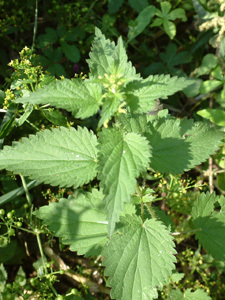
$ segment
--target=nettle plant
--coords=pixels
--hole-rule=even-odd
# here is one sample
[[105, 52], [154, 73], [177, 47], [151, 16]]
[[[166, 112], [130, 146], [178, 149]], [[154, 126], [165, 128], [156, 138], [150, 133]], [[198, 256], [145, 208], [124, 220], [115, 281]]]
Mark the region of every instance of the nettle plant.
[[[108, 278], [107, 284], [111, 289], [111, 299], [136, 300], [157, 299], [159, 290], [168, 283], [175, 268], [176, 258], [176, 251], [173, 239], [175, 234], [160, 219], [154, 207], [154, 194], [149, 195], [148, 176], [150, 172], [180, 174], [203, 162], [218, 149], [224, 136], [223, 132], [207, 123], [184, 119], [175, 119], [165, 110], [157, 111], [158, 98], [165, 98], [189, 86], [191, 82], [185, 78], [171, 77], [167, 75], [153, 76], [143, 79], [128, 60], [121, 37], [116, 44], [106, 39], [97, 27], [88, 63], [90, 70], [89, 78], [83, 79], [78, 78], [58, 80], [32, 92], [28, 96], [17, 99], [18, 103], [34, 105], [46, 104], [72, 112], [75, 118], [85, 119], [96, 114], [100, 115], [96, 133], [84, 127], [70, 128], [62, 127], [41, 131], [9, 146], [0, 151], [0, 167], [53, 186], [74, 187], [75, 191], [73, 195], [37, 209], [34, 213], [65, 244], [70, 245], [71, 250], [86, 256], [102, 256], [105, 274]], [[223, 216], [225, 212], [225, 197], [202, 193], [194, 204], [192, 211], [192, 226], [201, 245], [214, 257], [221, 260], [225, 260], [225, 222]], [[191, 298], [198, 291], [192, 292], [188, 289], [185, 293]], [[220, 210], [214, 211], [214, 203], [220, 203]], [[201, 289], [202, 299], [209, 296]]]

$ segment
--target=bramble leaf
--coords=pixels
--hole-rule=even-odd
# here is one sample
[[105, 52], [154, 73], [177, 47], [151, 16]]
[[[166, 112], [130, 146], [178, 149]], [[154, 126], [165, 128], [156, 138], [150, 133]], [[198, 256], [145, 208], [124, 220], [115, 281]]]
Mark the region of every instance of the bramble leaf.
[[155, 107], [155, 100], [159, 98], [165, 99], [169, 96], [185, 88], [191, 84], [189, 80], [185, 78], [171, 77], [168, 75], [150, 75], [149, 77], [141, 81], [137, 80], [131, 82], [127, 84], [126, 89], [126, 100], [132, 111], [136, 113], [146, 113], [151, 110]]
[[54, 235], [60, 238], [62, 243], [70, 246], [70, 251], [77, 251], [79, 255], [92, 256], [100, 255], [103, 247], [107, 240], [107, 227], [106, 216], [102, 200], [104, 195], [100, 191], [93, 189], [91, 193], [81, 193], [75, 196], [72, 196], [67, 199], [63, 198], [57, 203], [51, 203], [47, 206], [42, 206], [39, 210], [34, 213], [38, 218], [42, 219], [44, 224], [48, 226], [50, 230], [54, 232]]
[[157, 298], [157, 287], [161, 287], [168, 282], [174, 268], [174, 264], [176, 261], [174, 254], [176, 253], [174, 246], [173, 240], [170, 233], [162, 223], [153, 219], [147, 220], [143, 223], [140, 217], [127, 215], [126, 218], [120, 217], [125, 226], [121, 229], [121, 233], [114, 235], [109, 243], [104, 249], [102, 254], [105, 258], [102, 265], [106, 266], [105, 275], [109, 277], [107, 284], [112, 287], [111, 294], [112, 299], [123, 300], [135, 300], [140, 299], [145, 300], [149, 300]]
[[66, 109], [67, 111], [72, 112], [75, 117], [83, 119], [93, 115], [98, 111], [100, 103], [101, 103], [102, 95], [101, 89], [99, 85], [92, 83], [87, 80], [83, 80], [75, 79], [73, 80], [65, 79], [63, 80], [59, 80], [40, 89], [39, 89], [32, 93], [27, 97], [19, 98], [16, 102], [24, 103], [39, 104], [49, 104], [58, 108]]
[[42, 132], [38, 132], [36, 136], [30, 134], [29, 138], [23, 138], [21, 142], [15, 142], [12, 147], [6, 146], [0, 152], [0, 168], [12, 171], [16, 174], [21, 173], [25, 176], [35, 179], [39, 182], [43, 182], [54, 186], [58, 185], [63, 187], [68, 186], [78, 187], [92, 180], [96, 175], [97, 140], [92, 131], [78, 127], [78, 131], [73, 128], [68, 129], [62, 126], [60, 129], [46, 130]]
[[187, 120], [185, 117], [183, 120], [175, 119], [171, 119], [160, 121], [160, 119], [153, 124], [149, 123], [149, 126], [151, 133], [148, 137], [152, 150], [153, 156], [151, 162], [151, 166], [155, 171], [164, 172], [171, 172], [175, 174], [179, 174], [192, 168], [195, 166], [200, 164], [205, 161], [208, 157], [216, 152], [224, 136], [224, 133], [210, 127], [210, 125], [205, 123], [196, 123], [192, 120]]
[[99, 144], [100, 142], [99, 153], [99, 178], [101, 181], [100, 185], [103, 187], [103, 192], [105, 195], [105, 200], [108, 214], [107, 219], [109, 223], [108, 229], [109, 231], [109, 236], [111, 236], [115, 228], [115, 224], [119, 219], [120, 214], [123, 209], [124, 203], [130, 201], [130, 196], [135, 190], [136, 178], [139, 176], [140, 172], [146, 170], [149, 163], [150, 149], [148, 142], [145, 138], [135, 133], [128, 133], [126, 134], [116, 129], [105, 129], [100, 133]]
[[[215, 193], [211, 194], [210, 195], [208, 191], [206, 194], [202, 193], [202, 194], [198, 196], [197, 201], [194, 203], [191, 215], [193, 219], [192, 221], [193, 225], [196, 230], [196, 237], [201, 245], [215, 258], [219, 260], [225, 260], [225, 254], [224, 250], [225, 246], [225, 238], [224, 240], [225, 233], [225, 229], [224, 208], [223, 204], [225, 203], [225, 196], [218, 197]], [[221, 203], [221, 207], [220, 211], [214, 211], [214, 206], [216, 202]]]

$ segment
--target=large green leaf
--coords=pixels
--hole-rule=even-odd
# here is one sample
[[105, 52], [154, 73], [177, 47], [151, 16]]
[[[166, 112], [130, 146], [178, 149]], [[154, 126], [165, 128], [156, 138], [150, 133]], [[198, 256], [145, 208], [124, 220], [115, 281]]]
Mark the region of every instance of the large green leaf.
[[23, 138], [21, 142], [15, 142], [12, 147], [6, 146], [4, 148], [0, 153], [0, 168], [12, 171], [17, 174], [20, 173], [38, 181], [53, 185], [66, 186], [73, 186], [77, 187], [89, 182], [91, 180], [96, 176], [96, 164], [97, 149], [96, 151], [97, 140], [93, 132], [86, 129], [79, 128], [76, 130], [73, 128], [68, 129], [62, 126], [60, 129], [46, 130], [42, 132], [38, 132], [36, 136], [32, 135], [28, 138]]
[[99, 177], [105, 196], [106, 206], [107, 206], [109, 226], [108, 227], [110, 237], [115, 229], [115, 224], [119, 219], [120, 214], [123, 209], [124, 203], [130, 201], [130, 196], [135, 190], [136, 179], [141, 171], [145, 171], [149, 163], [150, 149], [148, 142], [145, 138], [135, 133], [128, 133], [126, 134], [116, 129], [106, 129], [100, 133], [99, 144], [100, 142], [99, 161]]
[[151, 133], [148, 137], [150, 144], [152, 147], [153, 156], [151, 162], [151, 166], [155, 171], [164, 172], [171, 172], [175, 174], [178, 174], [188, 170], [205, 161], [208, 157], [216, 152], [224, 136], [224, 133], [216, 129], [210, 127], [210, 125], [205, 123], [194, 123], [193, 120], [182, 119], [184, 120], [176, 119], [160, 120], [153, 123], [153, 125], [149, 122], [149, 126]]
[[176, 253], [170, 233], [162, 223], [153, 219], [147, 220], [143, 223], [140, 217], [134, 216], [126, 216], [126, 218], [120, 218], [125, 225], [119, 234], [114, 235], [108, 245], [104, 249], [102, 254], [105, 258], [102, 264], [106, 266], [105, 275], [109, 277], [107, 284], [112, 287], [111, 294], [112, 299], [123, 300], [149, 300], [157, 298], [157, 287], [161, 287], [168, 282], [174, 268], [174, 264], [176, 260], [174, 254]]
[[149, 77], [143, 80], [136, 80], [129, 83], [126, 87], [126, 100], [132, 111], [136, 113], [146, 113], [152, 110], [155, 106], [155, 100], [159, 98], [163, 98], [164, 99], [173, 94], [185, 88], [191, 84], [189, 80], [185, 78], [171, 77], [168, 75], [150, 75]]
[[[202, 246], [215, 258], [221, 260], [225, 260], [225, 228], [224, 207], [225, 199], [223, 196], [219, 197], [215, 193], [211, 194], [208, 191], [206, 194], [202, 193], [197, 199], [197, 200], [194, 204], [192, 211], [192, 216], [193, 220], [192, 221], [193, 225], [196, 230], [196, 237], [199, 241]], [[221, 203], [221, 207], [220, 211], [215, 211], [214, 206], [216, 202]]]
[[102, 98], [102, 94], [100, 86], [96, 84], [92, 83], [87, 80], [74, 79], [74, 80], [65, 79], [63, 80], [59, 80], [40, 89], [39, 89], [32, 93], [28, 97], [18, 98], [17, 102], [25, 103], [38, 104], [49, 104], [58, 108], [65, 109], [73, 113], [75, 117], [80, 118], [86, 118], [93, 115], [98, 111], [100, 103]]
[[118, 40], [118, 44], [117, 45], [106, 38], [97, 27], [95, 30], [95, 37], [90, 54], [89, 53], [90, 59], [87, 60], [91, 73], [91, 75], [96, 77], [100, 76], [105, 77], [105, 74], [109, 75], [114, 75], [118, 80], [121, 78], [126, 78], [126, 80], [130, 80], [137, 76], [135, 70], [135, 69], [132, 65], [128, 60], [124, 45], [121, 36]]
[[35, 212], [35, 215], [43, 220], [43, 223], [47, 225], [51, 231], [53, 231], [54, 235], [60, 238], [63, 244], [70, 245], [70, 251], [77, 251], [79, 255], [91, 256], [95, 256], [100, 254], [104, 245], [107, 240], [107, 227], [106, 216], [102, 200], [103, 198], [103, 194], [97, 190], [93, 189], [92, 193], [78, 194], [79, 195], [69, 197], [69, 199], [62, 199], [57, 203], [51, 203], [47, 206], [42, 206], [39, 210]]

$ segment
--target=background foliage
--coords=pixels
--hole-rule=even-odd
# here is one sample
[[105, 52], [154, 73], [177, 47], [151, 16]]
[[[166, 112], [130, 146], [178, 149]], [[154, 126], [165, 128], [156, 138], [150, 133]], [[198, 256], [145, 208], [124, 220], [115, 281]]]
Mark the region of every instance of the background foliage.
[[[35, 179], [46, 182], [42, 184], [22, 176], [20, 169], [24, 168], [24, 175], [29, 176], [31, 169], [25, 167], [26, 156], [23, 146], [19, 146], [15, 152], [9, 149], [0, 153], [1, 168], [7, 167], [8, 171], [1, 170], [0, 225], [0, 299], [104, 299], [110, 299], [105, 276], [110, 276], [109, 286], [116, 284], [117, 289], [112, 288], [111, 297], [121, 299], [120, 286], [125, 277], [124, 272], [100, 256], [100, 251], [125, 265], [138, 251], [132, 241], [137, 232], [140, 236], [140, 257], [141, 265], [151, 261], [151, 257], [143, 259], [141, 252], [152, 243], [158, 251], [165, 251], [165, 257], [171, 257], [170, 247], [176, 244], [176, 272], [170, 273], [170, 282], [162, 286], [155, 281], [158, 275], [154, 273], [151, 289], [158, 286], [158, 299], [223, 299], [225, 291], [224, 240], [224, 224], [225, 164], [225, 145], [221, 138], [225, 125], [225, 81], [224, 77], [225, 57], [225, 40], [224, 1], [189, 0], [185, 1], [112, 0], [78, 1], [18, 1], [0, 1], [0, 86], [1, 119], [0, 132], [1, 149], [23, 138], [23, 144], [34, 148], [37, 138], [25, 139], [30, 135], [41, 136], [44, 150], [45, 142], [49, 142], [49, 150], [43, 153], [43, 162], [32, 162], [37, 174]], [[148, 161], [148, 145], [140, 133], [146, 131], [145, 117], [126, 119], [122, 114], [118, 122], [127, 132], [125, 144], [121, 145], [119, 132], [114, 129], [100, 133], [100, 152], [107, 153], [99, 158], [104, 168], [96, 169], [96, 134], [101, 126], [107, 127], [107, 122], [119, 109], [121, 99], [114, 97], [115, 84], [113, 77], [105, 77], [104, 62], [108, 60], [107, 71], [113, 73], [117, 56], [122, 56], [127, 68], [121, 70], [125, 79], [137, 81], [126, 85], [125, 93], [129, 96], [129, 104], [132, 110], [147, 115], [149, 119], [155, 121], [150, 133], [152, 144], [152, 169], [144, 179], [137, 179], [139, 184], [145, 184], [147, 188], [143, 191], [136, 191], [130, 204], [124, 204], [126, 213], [131, 215], [134, 211], [134, 205], [146, 216], [150, 215], [148, 204], [154, 202], [154, 212], [164, 225], [154, 225], [154, 219], [146, 221], [144, 230], [140, 218], [122, 217], [123, 238], [113, 237], [113, 242], [104, 247], [107, 238], [106, 213], [101, 206], [103, 195], [98, 189], [100, 179], [103, 192], [113, 185], [118, 169], [112, 175], [107, 171], [115, 165], [108, 160], [116, 143], [123, 151], [141, 144], [143, 152], [135, 157], [134, 162], [142, 172]], [[57, 149], [59, 156], [67, 156], [61, 149], [68, 137], [70, 150], [79, 147], [81, 153], [89, 158], [87, 164], [79, 165], [81, 177], [67, 177], [66, 172], [71, 170], [70, 164], [64, 165], [65, 176], [59, 177], [54, 162], [49, 174], [51, 181], [40, 170], [45, 167], [44, 158], [52, 155], [51, 148]], [[94, 38], [96, 26], [106, 37], [115, 42], [121, 37], [112, 55], [96, 60], [100, 47]], [[69, 222], [81, 221], [82, 226], [77, 229], [77, 239], [66, 229], [68, 224], [51, 223], [51, 215], [60, 220], [60, 206], [65, 208]], [[159, 243], [158, 235], [165, 239], [165, 228], [169, 228], [173, 234], [164, 250]], [[111, 90], [112, 97], [102, 105], [100, 85]], [[138, 280], [134, 280], [135, 292], [126, 299], [142, 299], [138, 291]], [[93, 230], [89, 231], [88, 220], [101, 218]], [[158, 233], [151, 242], [147, 239], [152, 226]], [[190, 154], [188, 161], [176, 159], [187, 150]], [[153, 99], [161, 98], [157, 106], [148, 104], [150, 94]], [[108, 207], [114, 205], [112, 192], [109, 188]], [[135, 98], [141, 99], [140, 111], [135, 110]], [[204, 123], [197, 130], [190, 118]], [[57, 96], [63, 87], [63, 99], [58, 106]], [[69, 205], [76, 198], [77, 207], [72, 212]], [[95, 82], [89, 82], [89, 69], [94, 78], [100, 76]], [[58, 126], [69, 127], [70, 131], [57, 131]], [[172, 117], [166, 119], [163, 109], [167, 109]], [[130, 181], [134, 182], [139, 174], [131, 174]], [[50, 84], [48, 94], [40, 88]], [[144, 87], [139, 84], [140, 75], [144, 78]], [[154, 89], [146, 85], [155, 80]], [[132, 64], [127, 63], [123, 43], [128, 57]], [[170, 156], [164, 147], [172, 147]], [[19, 171], [18, 176], [13, 174], [16, 165]], [[163, 93], [160, 87], [166, 83], [167, 87]], [[140, 274], [142, 281], [150, 274]], [[120, 195], [126, 203], [127, 194]], [[141, 206], [139, 194], [146, 205]], [[198, 151], [202, 156], [191, 156]], [[89, 244], [82, 242], [88, 236]], [[19, 104], [23, 95], [24, 99], [23, 105]], [[126, 162], [121, 156], [121, 162], [126, 166]], [[170, 76], [184, 77], [177, 80]], [[201, 228], [194, 237], [195, 229]], [[104, 275], [102, 265], [107, 267]], [[176, 139], [180, 140], [178, 144], [172, 142]], [[206, 133], [201, 140], [201, 132]], [[98, 114], [101, 105], [102, 115]], [[220, 127], [215, 131], [214, 124]], [[161, 120], [157, 122], [157, 113]], [[98, 171], [100, 176], [94, 179]], [[160, 269], [164, 268], [156, 261]], [[122, 255], [124, 248], [127, 255]], [[118, 220], [113, 214], [112, 219]], [[157, 298], [154, 292], [151, 296]]]

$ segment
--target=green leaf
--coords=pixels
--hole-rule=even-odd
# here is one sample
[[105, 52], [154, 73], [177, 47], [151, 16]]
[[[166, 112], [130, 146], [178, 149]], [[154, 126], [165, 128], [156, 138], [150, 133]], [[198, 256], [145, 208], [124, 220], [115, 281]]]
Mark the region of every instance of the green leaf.
[[146, 115], [130, 114], [120, 114], [118, 118], [118, 121], [121, 126], [127, 131], [129, 132], [133, 132], [139, 134], [144, 135], [145, 132], [148, 132], [147, 117]]
[[5, 289], [5, 286], [6, 282], [8, 275], [7, 277], [7, 273], [5, 269], [3, 264], [1, 264], [0, 267], [0, 297], [2, 292], [3, 293]]
[[124, 1], [125, 0], [108, 0], [108, 10], [109, 14], [112, 14], [117, 12], [122, 5]]
[[61, 127], [60, 129], [46, 130], [42, 132], [38, 132], [36, 136], [32, 135], [28, 138], [23, 138], [21, 142], [15, 142], [12, 147], [6, 146], [4, 148], [0, 153], [0, 168], [12, 171], [17, 174], [21, 173], [25, 176], [35, 179], [39, 182], [43, 182], [55, 186], [72, 186], [77, 187], [89, 182], [91, 180], [96, 176], [96, 163], [97, 149], [96, 151], [97, 140], [92, 131], [78, 127], [78, 130]]
[[184, 295], [181, 291], [177, 290], [172, 290], [169, 295], [169, 297], [165, 300], [211, 300], [211, 296], [210, 298], [207, 293], [202, 289], [197, 289], [196, 291], [192, 292], [191, 289], [187, 289], [184, 293]]
[[114, 75], [117, 79], [124, 78], [127, 80], [133, 79], [138, 76], [136, 74], [135, 68], [133, 68], [131, 62], [128, 62], [127, 55], [121, 37], [118, 39], [118, 43], [117, 45], [106, 38], [97, 27], [95, 30], [95, 37], [90, 54], [89, 53], [90, 59], [87, 60], [91, 73], [91, 75], [96, 77], [100, 76], [105, 77], [105, 74], [109, 75]]
[[[1, 196], [0, 197], [0, 205], [6, 204], [7, 203], [13, 200], [19, 196], [24, 194], [25, 192], [24, 187], [20, 187], [15, 189], [14, 189], [7, 193]], [[38, 185], [35, 180], [28, 182], [27, 185], [27, 189], [28, 191], [32, 188]]]
[[206, 94], [221, 86], [222, 86], [223, 83], [221, 81], [217, 80], [208, 80], [204, 81], [200, 87], [199, 93], [200, 92], [202, 94]]
[[102, 94], [100, 86], [96, 84], [90, 82], [77, 79], [73, 80], [63, 79], [65, 80], [59, 80], [40, 89], [39, 89], [32, 93], [27, 97], [19, 98], [16, 102], [36, 104], [49, 104], [58, 108], [66, 109], [68, 111], [72, 112], [75, 117], [83, 119], [93, 115], [98, 111], [100, 102], [102, 97]]
[[187, 289], [184, 293], [184, 294], [182, 299], [189, 300], [211, 300], [212, 298], [208, 296], [208, 294], [202, 289], [197, 289], [196, 291], [192, 292], [191, 289]]
[[129, 3], [132, 8], [138, 12], [140, 12], [148, 6], [148, 0], [129, 0]]
[[47, 68], [47, 70], [50, 74], [54, 76], [54, 75], [57, 76], [66, 76], [66, 72], [64, 68], [61, 64], [57, 63], [51, 63]]
[[122, 212], [125, 202], [130, 202], [130, 197], [133, 192], [134, 194], [136, 179], [141, 171], [145, 171], [149, 163], [150, 152], [150, 148], [146, 139], [143, 137], [135, 133], [128, 133], [126, 134], [116, 129], [106, 129], [100, 133], [99, 144], [100, 142], [99, 153], [99, 178], [101, 181], [100, 185], [103, 187], [103, 191], [105, 195], [105, 199], [108, 214], [107, 218], [109, 222], [108, 230], [111, 237], [115, 227], [115, 223], [119, 220], [120, 213]]
[[52, 123], [56, 125], [62, 126], [66, 126], [67, 124], [67, 120], [60, 111], [57, 110], [53, 111], [43, 110], [41, 111], [45, 118], [49, 120]]
[[170, 172], [174, 174], [179, 174], [192, 168], [197, 165], [201, 164], [203, 162], [218, 150], [220, 144], [224, 136], [223, 132], [213, 128], [211, 128], [209, 124], [201, 123], [194, 123], [193, 120], [182, 119], [184, 120], [176, 119], [160, 120], [153, 123], [154, 124], [149, 123], [149, 128], [151, 132], [149, 136], [147, 136], [152, 149], [151, 167], [156, 171], [162, 172]]
[[174, 248], [174, 244], [170, 233], [162, 223], [153, 219], [147, 220], [143, 223], [140, 217], [127, 215], [126, 218], [120, 217], [125, 226], [122, 229], [121, 233], [114, 235], [109, 243], [103, 251], [102, 255], [104, 256], [103, 265], [106, 266], [105, 275], [109, 277], [107, 284], [112, 287], [111, 294], [111, 299], [124, 300], [133, 300], [142, 299], [149, 300], [157, 298], [157, 287], [161, 288], [164, 284], [168, 283], [170, 277], [174, 268], [174, 264], [176, 260], [174, 255], [176, 252]]
[[61, 42], [61, 46], [64, 53], [67, 58], [71, 61], [75, 63], [76, 63], [80, 61], [80, 53], [78, 49], [75, 45], [70, 45], [65, 42]]
[[171, 39], [173, 39], [175, 37], [176, 33], [176, 28], [175, 24], [167, 20], [163, 20], [163, 26], [166, 33], [170, 38]]
[[216, 180], [217, 182], [218, 187], [223, 191], [225, 191], [225, 172], [221, 173], [218, 173], [217, 176]]
[[185, 21], [183, 22], [187, 21], [187, 16], [186, 18], [185, 10], [182, 8], [179, 8], [175, 9], [168, 14], [168, 19], [171, 20], [176, 20], [178, 18], [183, 20], [181, 21]]
[[214, 211], [214, 206], [216, 202], [225, 203], [225, 199], [223, 196], [219, 197], [215, 193], [211, 194], [208, 191], [206, 194], [202, 193], [197, 199], [193, 206], [192, 213], [191, 213], [193, 220], [192, 219], [193, 226], [196, 230], [196, 237], [199, 241], [199, 242], [207, 251], [210, 254], [215, 258], [219, 260], [225, 260], [225, 238], [224, 240], [225, 233], [225, 229], [224, 210]]
[[24, 109], [24, 111], [23, 115], [18, 118], [15, 120], [17, 125], [17, 126], [21, 126], [28, 118], [32, 112], [33, 110], [33, 105], [29, 104], [27, 104]]
[[204, 75], [205, 74], [209, 74], [211, 70], [217, 66], [218, 62], [218, 57], [211, 53], [207, 53], [203, 58], [201, 65], [198, 70], [198, 76]]
[[100, 128], [106, 120], [110, 120], [111, 118], [118, 109], [120, 104], [120, 98], [118, 98], [116, 94], [112, 94], [111, 96], [105, 99], [103, 104], [102, 107], [101, 113], [101, 117], [99, 121], [98, 126]]
[[211, 122], [216, 124], [220, 126], [224, 126], [225, 128], [225, 111], [217, 109], [204, 109], [199, 111], [196, 113], [204, 118], [209, 119]]
[[143, 80], [136, 80], [131, 82], [127, 84], [125, 92], [126, 96], [126, 100], [132, 111], [136, 113], [146, 113], [154, 109], [155, 105], [155, 100], [159, 98], [165, 99], [169, 96], [185, 88], [191, 84], [189, 80], [185, 78], [171, 77], [168, 75], [150, 75], [149, 77]]
[[128, 37], [128, 42], [129, 42], [141, 33], [147, 26], [150, 22], [155, 13], [155, 8], [153, 5], [149, 5], [151, 6], [147, 6], [144, 10], [142, 10], [138, 16], [133, 22], [134, 26], [132, 26], [129, 28]]
[[163, 17], [167, 17], [167, 16], [170, 11], [172, 6], [171, 5], [169, 2], [160, 2], [161, 11], [162, 11], [160, 15], [158, 16]]
[[34, 213], [38, 218], [42, 219], [44, 224], [54, 233], [54, 235], [60, 238], [62, 243], [70, 246], [70, 251], [77, 251], [79, 255], [92, 256], [100, 255], [103, 247], [107, 240], [107, 224], [105, 210], [102, 200], [103, 200], [103, 193], [93, 188], [92, 193], [80, 193], [77, 195], [72, 196], [67, 199], [62, 198], [58, 203], [51, 203], [47, 206], [42, 206], [39, 210]]

